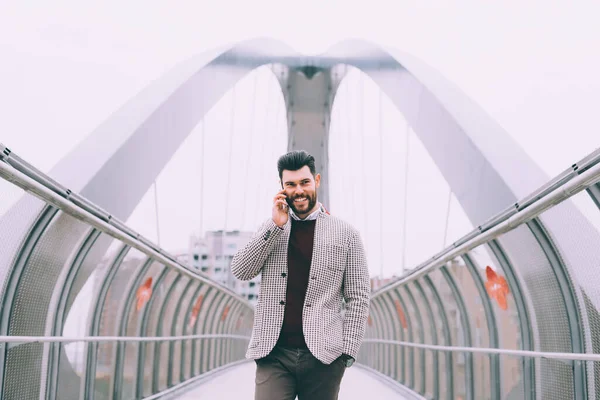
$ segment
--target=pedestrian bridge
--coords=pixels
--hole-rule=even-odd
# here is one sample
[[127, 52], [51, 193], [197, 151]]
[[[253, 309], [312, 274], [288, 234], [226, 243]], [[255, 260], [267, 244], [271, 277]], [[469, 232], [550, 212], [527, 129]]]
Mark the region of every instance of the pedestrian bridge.
[[[254, 362], [243, 360], [253, 322], [253, 307], [246, 299], [143, 236], [124, 223], [181, 143], [219, 98], [249, 71], [269, 63], [281, 86], [287, 111], [288, 149], [306, 149], [317, 158], [323, 181], [319, 199], [329, 204], [329, 160], [328, 135], [333, 99], [349, 65], [369, 76], [402, 113], [439, 168], [475, 229], [373, 291], [366, 335], [355, 366], [347, 370], [342, 385], [340, 399], [600, 399], [600, 315], [600, 233], [573, 201], [585, 201], [600, 214], [600, 153], [591, 148], [588, 157], [565, 166], [563, 174], [547, 178], [498, 125], [431, 68], [402, 53], [389, 51], [361, 42], [342, 43], [318, 58], [295, 54], [278, 42], [256, 40], [198, 55], [155, 82], [110, 117], [46, 174], [5, 145], [0, 147], [0, 193], [18, 193], [18, 199], [0, 214], [0, 274], [2, 307], [0, 311], [0, 398], [5, 399], [253, 399]], [[65, 327], [74, 324], [81, 328], [74, 334]]]

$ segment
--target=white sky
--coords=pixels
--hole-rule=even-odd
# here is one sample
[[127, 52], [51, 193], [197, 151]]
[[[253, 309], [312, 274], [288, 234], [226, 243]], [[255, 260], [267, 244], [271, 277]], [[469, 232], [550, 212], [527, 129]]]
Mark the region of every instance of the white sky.
[[[300, 2], [268, 1], [230, 1], [210, 2], [104, 1], [92, 6], [87, 1], [0, 2], [0, 142], [46, 172], [72, 148], [134, 94], [182, 60], [215, 46], [264, 35], [282, 40], [301, 52], [315, 54], [346, 38], [362, 38], [411, 53], [440, 71], [483, 107], [511, 135], [551, 177], [600, 146], [599, 126], [600, 92], [600, 26], [596, 22], [600, 7], [597, 2], [480, 2], [375, 1], [361, 2], [311, 0]], [[200, 229], [202, 208], [204, 229], [220, 229], [227, 219], [227, 229], [254, 229], [257, 223], [268, 216], [273, 191], [277, 189], [275, 161], [286, 145], [281, 99], [274, 79], [264, 67], [237, 84], [234, 114], [230, 93], [205, 118], [206, 161], [204, 202], [200, 196], [202, 126], [198, 126], [159, 177], [158, 186], [161, 244], [169, 250], [186, 249], [188, 235]], [[363, 233], [373, 274], [379, 273], [383, 253], [384, 274], [398, 273], [401, 261], [404, 184], [404, 148], [406, 129], [403, 119], [384, 97], [383, 106], [384, 176], [379, 178], [379, 93], [371, 81], [354, 71], [341, 89], [332, 124], [332, 211], [356, 225]], [[442, 248], [449, 188], [412, 133], [410, 147], [406, 261], [409, 268]], [[127, 223], [151, 239], [156, 240], [154, 197], [151, 189]], [[451, 201], [449, 240], [455, 239], [471, 229], [458, 204]], [[3, 181], [0, 185], [0, 214], [17, 197]], [[354, 177], [347, 175], [350, 151], [368, 168]], [[230, 132], [234, 135], [229, 195], [226, 200]], [[354, 140], [352, 146], [338, 140], [348, 129]], [[253, 121], [252, 113], [255, 78], [258, 84]], [[379, 206], [383, 192], [383, 229], [380, 224]], [[359, 145], [365, 134], [365, 150]], [[258, 139], [267, 137], [264, 147]]]

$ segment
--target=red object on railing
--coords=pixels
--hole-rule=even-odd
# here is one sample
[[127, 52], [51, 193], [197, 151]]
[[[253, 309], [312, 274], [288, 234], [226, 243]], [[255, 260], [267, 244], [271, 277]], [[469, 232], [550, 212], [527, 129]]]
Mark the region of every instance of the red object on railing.
[[230, 307], [229, 305], [226, 305], [224, 309], [221, 317], [221, 321], [224, 321], [229, 313]]
[[401, 304], [399, 300], [395, 300], [395, 305], [397, 313], [403, 328], [406, 329], [407, 329], [407, 323], [405, 315]]
[[139, 287], [136, 293], [137, 302], [136, 309], [138, 312], [150, 298], [152, 294], [152, 281], [153, 281], [152, 277], [148, 277], [144, 284]]
[[197, 299], [192, 310], [192, 314], [189, 323], [189, 327], [192, 328], [194, 324], [195, 324], [201, 308], [201, 306], [203, 302], [203, 295], [200, 295]]
[[507, 310], [508, 307], [507, 296], [510, 292], [509, 287], [505, 278], [499, 275], [489, 266], [487, 266], [486, 269], [487, 282], [485, 284], [486, 290], [490, 298], [495, 299], [498, 303], [499, 307], [503, 310]]

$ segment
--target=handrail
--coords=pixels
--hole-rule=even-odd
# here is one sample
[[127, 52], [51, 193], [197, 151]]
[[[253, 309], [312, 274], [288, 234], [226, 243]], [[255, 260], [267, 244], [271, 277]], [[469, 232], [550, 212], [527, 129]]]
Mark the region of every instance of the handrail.
[[436, 268], [501, 235], [516, 228], [525, 222], [536, 217], [549, 208], [569, 198], [590, 186], [600, 181], [600, 149], [598, 149], [553, 179], [548, 183], [527, 196], [521, 201], [497, 214], [481, 225], [415, 268], [406, 272], [400, 277], [379, 288], [372, 296], [376, 296], [388, 290], [420, 277], [432, 269]]
[[365, 338], [362, 343], [376, 343], [397, 345], [430, 350], [456, 352], [480, 353], [487, 354], [495, 354], [515, 356], [526, 357], [531, 357], [575, 361], [600, 361], [600, 354], [595, 353], [591, 354], [587, 353], [570, 353], [548, 352], [536, 351], [514, 350], [498, 348], [467, 347], [432, 345], [382, 339], [371, 339]]
[[201, 339], [215, 339], [222, 338], [244, 340], [251, 340], [250, 336], [224, 334], [200, 334], [196, 335], [166, 336], [157, 336], [153, 337], [147, 336], [84, 336], [78, 337], [56, 336], [0, 336], [0, 343], [17, 343], [21, 344], [28, 343], [63, 343], [86, 342], [146, 342], [192, 340]]
[[223, 284], [213, 280], [201, 273], [193, 270], [188, 266], [180, 262], [172, 255], [138, 233], [132, 230], [122, 222], [88, 200], [64, 187], [17, 156], [6, 147], [0, 143], [0, 176], [24, 190], [46, 202], [55, 206], [64, 212], [127, 244], [166, 266], [176, 269], [189, 277], [218, 288], [250, 307], [250, 303], [245, 299]]

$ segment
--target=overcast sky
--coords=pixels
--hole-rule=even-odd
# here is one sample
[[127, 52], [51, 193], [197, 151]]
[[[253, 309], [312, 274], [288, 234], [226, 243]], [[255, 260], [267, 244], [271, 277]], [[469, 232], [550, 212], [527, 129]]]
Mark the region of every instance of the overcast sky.
[[[74, 146], [141, 89], [190, 56], [221, 45], [259, 36], [274, 37], [307, 54], [316, 54], [345, 38], [362, 38], [413, 54], [439, 71], [485, 109], [551, 177], [600, 146], [600, 99], [599, 10], [598, 2], [480, 2], [373, 1], [361, 2], [308, 0], [301, 2], [265, 1], [211, 2], [105, 1], [93, 6], [81, 1], [22, 2], [0, 2], [0, 141], [41, 169], [47, 172]], [[398, 273], [403, 255], [404, 191], [408, 187], [406, 261], [409, 268], [443, 247], [449, 188], [413, 133], [409, 133], [409, 179], [404, 183], [407, 126], [386, 97], [380, 105], [379, 89], [367, 78], [354, 70], [342, 86], [334, 107], [331, 136], [331, 211], [358, 226], [366, 243], [372, 273]], [[248, 75], [235, 87], [236, 96], [228, 92], [192, 133], [157, 180], [161, 245], [172, 251], [186, 249], [189, 235], [202, 229], [255, 229], [260, 220], [268, 217], [273, 194], [277, 189], [276, 158], [286, 150], [285, 125], [281, 92], [266, 66]], [[151, 188], [127, 223], [151, 239], [157, 241], [154, 192]], [[447, 243], [472, 229], [457, 202], [451, 199]], [[20, 193], [0, 181], [0, 213], [7, 209]], [[578, 204], [598, 225], [599, 214], [583, 196]], [[383, 178], [380, 173], [380, 132], [383, 142]], [[202, 176], [204, 180], [204, 197], [199, 196]], [[340, 140], [346, 134], [353, 138], [352, 142]]]

